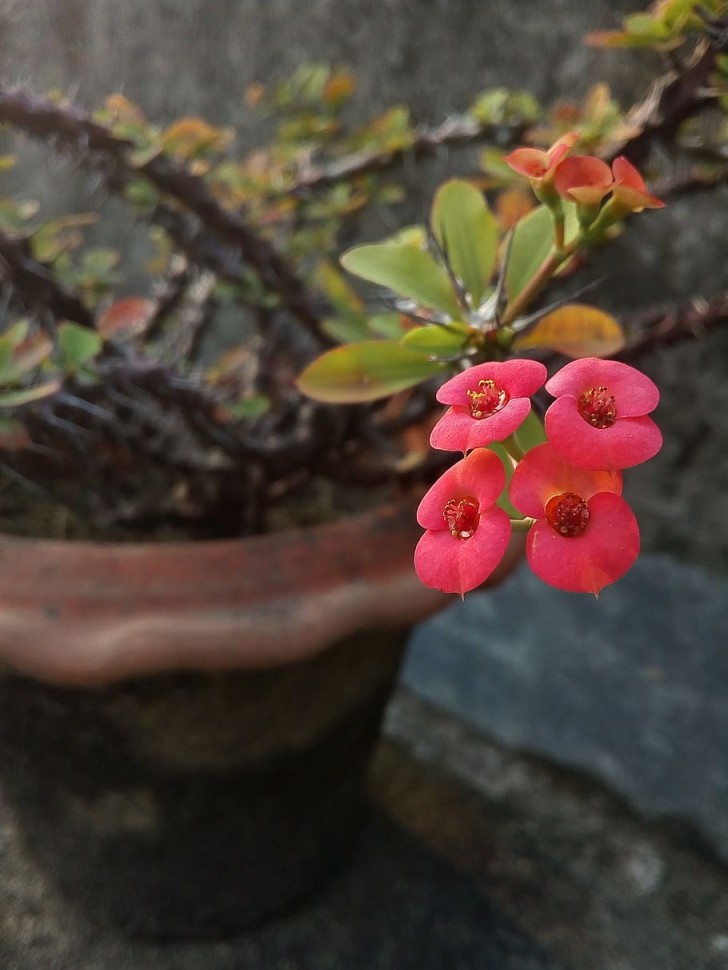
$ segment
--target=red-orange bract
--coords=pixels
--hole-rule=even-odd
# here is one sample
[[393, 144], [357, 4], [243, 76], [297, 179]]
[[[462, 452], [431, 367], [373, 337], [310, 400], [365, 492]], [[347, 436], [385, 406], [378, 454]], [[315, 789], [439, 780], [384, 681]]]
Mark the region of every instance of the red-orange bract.
[[632, 511], [621, 496], [622, 478], [620, 472], [577, 468], [564, 460], [550, 443], [546, 442], [529, 451], [515, 469], [509, 491], [510, 500], [523, 514], [536, 520], [528, 535], [526, 553], [529, 564], [537, 576], [550, 585], [566, 591], [598, 593], [601, 589], [619, 579], [633, 564], [639, 552], [639, 529]]
[[659, 400], [659, 389], [646, 375], [624, 363], [592, 357], [574, 361], [566, 365], [546, 383], [546, 390], [557, 399], [548, 409], [545, 416], [546, 433], [556, 451], [568, 462], [585, 469], [622, 469], [642, 463], [655, 455], [662, 445], [662, 436], [655, 422], [647, 415], [655, 409]]
[[646, 208], [660, 208], [665, 206], [662, 201], [648, 192], [643, 179], [638, 171], [623, 155], [614, 160], [611, 170], [605, 162], [593, 156], [570, 156], [559, 163], [553, 174], [553, 185], [559, 195], [587, 206], [597, 206], [606, 195], [611, 193], [611, 205], [617, 215], [623, 217], [632, 212], [636, 212]]
[[417, 516], [419, 524], [427, 530], [416, 547], [414, 561], [418, 576], [426, 585], [447, 593], [463, 594], [482, 584], [500, 563], [509, 542], [511, 531], [509, 516], [495, 504], [505, 485], [505, 473], [500, 459], [492, 452], [485, 449], [477, 449], [446, 471], [433, 485], [423, 498], [419, 506]]
[[526, 359], [501, 362], [487, 362], [464, 371], [442, 385], [437, 394], [437, 400], [451, 406], [434, 427], [430, 439], [432, 447], [444, 450], [467, 452], [471, 449], [504, 439], [518, 428], [531, 409], [530, 397], [543, 385], [547, 372], [543, 363]]
[[510, 153], [504, 160], [513, 170], [529, 179], [534, 187], [539, 188], [551, 180], [557, 166], [568, 153], [578, 139], [578, 133], [573, 131], [565, 134], [554, 143], [547, 151], [531, 148], [519, 148]]

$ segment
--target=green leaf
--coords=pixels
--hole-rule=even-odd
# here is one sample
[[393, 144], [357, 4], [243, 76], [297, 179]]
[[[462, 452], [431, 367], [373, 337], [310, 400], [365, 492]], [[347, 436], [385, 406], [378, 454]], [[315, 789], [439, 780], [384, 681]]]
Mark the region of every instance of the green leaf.
[[[549, 255], [553, 245], [553, 222], [549, 210], [541, 204], [518, 222], [514, 230], [506, 276], [506, 288], [509, 299], [513, 300], [523, 289], [534, 274]], [[572, 242], [579, 230], [578, 219], [576, 215], [576, 205], [564, 201], [565, 231], [565, 242]]]
[[14, 419], [5, 417], [0, 417], [0, 449], [7, 451], [20, 451], [27, 447], [30, 443], [31, 439], [25, 426], [20, 422]]
[[498, 239], [496, 222], [482, 194], [468, 182], [453, 179], [443, 184], [436, 193], [431, 212], [432, 229], [456, 276], [460, 278], [471, 297], [473, 308], [477, 308], [491, 279], [496, 260]]
[[379, 340], [343, 346], [330, 351], [313, 361], [298, 378], [297, 386], [302, 393], [317, 400], [332, 403], [355, 403], [372, 401], [408, 388], [441, 372], [444, 365], [429, 359], [426, 355], [391, 341]]
[[217, 418], [224, 422], [229, 422], [241, 420], [251, 420], [261, 416], [269, 411], [271, 406], [271, 400], [263, 395], [253, 395], [235, 402], [228, 402], [218, 405], [215, 413]]
[[631, 34], [646, 40], [657, 41], [667, 38], [669, 35], [669, 28], [663, 23], [650, 14], [636, 13], [625, 17], [624, 22], [625, 29]]
[[66, 372], [73, 373], [77, 371], [85, 364], [99, 354], [103, 345], [103, 338], [95, 331], [71, 322], [65, 321], [58, 326], [58, 344], [62, 358], [62, 366]]
[[463, 326], [448, 328], [432, 325], [426, 325], [409, 330], [401, 339], [401, 344], [434, 357], [451, 357], [458, 354], [462, 349], [467, 337], [467, 329]]
[[82, 267], [84, 272], [94, 277], [102, 277], [107, 276], [119, 261], [119, 254], [116, 250], [109, 248], [96, 248], [87, 250], [84, 254], [82, 261]]
[[429, 254], [411, 245], [403, 244], [383, 243], [360, 246], [345, 253], [341, 259], [342, 265], [350, 272], [378, 285], [385, 286], [401, 296], [415, 300], [417, 304], [444, 312], [456, 320], [462, 315], [449, 278], [443, 267], [439, 266]]
[[402, 315], [396, 312], [387, 312], [371, 315], [368, 320], [369, 336], [374, 335], [380, 337], [397, 340], [401, 338], [405, 329], [402, 320]]
[[534, 209], [518, 222], [514, 229], [506, 275], [506, 288], [509, 299], [513, 300], [522, 290], [550, 253], [553, 243], [553, 224], [549, 210], [543, 204]]
[[51, 395], [57, 392], [61, 386], [60, 382], [56, 380], [52, 380], [41, 385], [0, 393], [0, 407], [15, 407], [38, 400]]
[[524, 454], [537, 445], [546, 441], [546, 435], [543, 423], [536, 413], [532, 409], [514, 434], [517, 444]]
[[0, 342], [4, 343], [7, 342], [12, 347], [16, 347], [28, 338], [30, 323], [28, 319], [21, 319], [12, 324], [4, 333], [0, 339]]
[[[11, 352], [9, 357], [4, 349], [0, 358], [0, 385], [11, 385], [19, 381], [47, 359], [53, 350], [53, 341], [44, 333], [37, 332], [20, 341], [9, 344]], [[6, 334], [2, 344], [6, 344], [9, 334]]]
[[325, 334], [338, 343], [343, 344], [366, 340], [371, 336], [367, 320], [364, 316], [345, 316], [327, 318], [322, 321], [321, 328]]

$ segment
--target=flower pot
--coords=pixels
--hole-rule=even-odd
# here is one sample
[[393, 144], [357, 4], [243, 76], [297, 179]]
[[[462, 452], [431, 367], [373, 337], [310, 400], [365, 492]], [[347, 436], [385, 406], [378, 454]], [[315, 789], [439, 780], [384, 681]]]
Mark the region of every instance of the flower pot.
[[159, 938], [217, 936], [244, 929], [293, 905], [342, 862], [362, 819], [364, 776], [386, 702], [395, 680], [409, 625], [448, 602], [444, 597], [420, 586], [411, 569], [411, 553], [417, 533], [411, 509], [392, 507], [340, 522], [246, 539], [188, 544], [111, 545], [2, 538], [0, 545], [0, 792], [26, 849], [68, 899], [90, 918], [123, 927], [125, 932]]

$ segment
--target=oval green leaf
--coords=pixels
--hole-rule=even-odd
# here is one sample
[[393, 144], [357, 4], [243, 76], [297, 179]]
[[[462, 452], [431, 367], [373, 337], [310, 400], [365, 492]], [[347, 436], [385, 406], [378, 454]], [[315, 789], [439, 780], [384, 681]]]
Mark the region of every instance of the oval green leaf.
[[458, 354], [462, 349], [467, 337], [467, 330], [461, 326], [448, 328], [432, 325], [426, 325], [409, 330], [401, 340], [403, 345], [435, 357], [451, 357]]
[[[551, 252], [554, 238], [552, 217], [548, 209], [541, 204], [521, 219], [514, 228], [506, 276], [506, 289], [509, 300], [513, 300], [523, 289]], [[565, 239], [567, 243], [574, 239], [579, 230], [576, 205], [564, 201], [565, 231]]]
[[60, 381], [56, 380], [52, 380], [40, 385], [0, 393], [0, 407], [14, 407], [29, 403], [49, 396], [58, 392], [61, 386]]
[[67, 373], [74, 373], [86, 363], [98, 355], [102, 348], [103, 342], [101, 335], [96, 331], [68, 321], [59, 324], [58, 331], [58, 344], [62, 359], [62, 366]]
[[302, 393], [316, 400], [329, 403], [361, 403], [383, 398], [412, 386], [441, 372], [444, 366], [421, 353], [391, 341], [377, 340], [343, 346], [327, 352], [312, 362], [299, 377], [297, 385]]
[[443, 184], [438, 190], [434, 199], [431, 214], [432, 229], [455, 275], [460, 278], [471, 297], [474, 309], [479, 305], [493, 274], [497, 253], [498, 238], [496, 222], [481, 192], [468, 182], [453, 179]]
[[427, 253], [409, 244], [382, 243], [361, 246], [346, 252], [341, 258], [342, 265], [350, 272], [378, 285], [384, 286], [402, 296], [413, 300], [420, 305], [444, 312], [454, 319], [459, 318], [461, 314], [448, 273]]

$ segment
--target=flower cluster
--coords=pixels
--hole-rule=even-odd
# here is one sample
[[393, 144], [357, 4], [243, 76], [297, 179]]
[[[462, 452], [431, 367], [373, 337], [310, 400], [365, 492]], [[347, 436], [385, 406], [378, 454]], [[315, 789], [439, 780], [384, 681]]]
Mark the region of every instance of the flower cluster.
[[661, 208], [665, 203], [649, 193], [638, 170], [623, 156], [616, 158], [611, 167], [595, 156], [567, 155], [577, 139], [576, 133], [570, 132], [563, 136], [547, 151], [530, 148], [519, 148], [506, 157], [505, 161], [512, 169], [529, 180], [536, 195], [550, 208], [557, 208], [562, 200], [576, 203], [580, 222], [584, 226], [593, 225], [599, 215], [603, 227], [620, 221], [632, 212], [639, 212], [646, 208]]
[[[548, 381], [545, 365], [528, 359], [479, 364], [455, 376], [441, 387], [436, 398], [449, 407], [431, 433], [432, 447], [465, 453], [465, 457], [449, 468], [424, 496], [418, 510], [418, 522], [426, 530], [415, 551], [415, 568], [425, 585], [461, 595], [483, 583], [501, 561], [513, 528], [528, 529], [526, 556], [533, 571], [546, 582], [562, 590], [595, 593], [624, 575], [639, 553], [639, 529], [631, 509], [622, 497], [622, 470], [652, 458], [662, 446], [661, 432], [649, 415], [657, 405], [660, 394], [651, 379], [624, 363], [587, 357], [567, 364]], [[523, 453], [517, 432], [531, 410], [531, 397], [542, 385], [555, 399], [544, 415], [546, 440]], [[521, 515], [512, 519], [505, 507]]]

